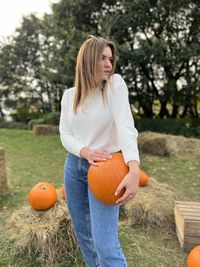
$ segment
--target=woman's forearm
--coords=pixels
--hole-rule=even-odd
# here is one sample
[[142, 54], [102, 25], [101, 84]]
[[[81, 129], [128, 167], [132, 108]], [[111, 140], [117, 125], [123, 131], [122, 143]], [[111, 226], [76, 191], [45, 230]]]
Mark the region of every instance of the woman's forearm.
[[134, 160], [132, 160], [127, 163], [127, 164], [129, 168], [129, 172], [137, 176], [139, 176], [140, 170], [139, 164], [138, 161]]

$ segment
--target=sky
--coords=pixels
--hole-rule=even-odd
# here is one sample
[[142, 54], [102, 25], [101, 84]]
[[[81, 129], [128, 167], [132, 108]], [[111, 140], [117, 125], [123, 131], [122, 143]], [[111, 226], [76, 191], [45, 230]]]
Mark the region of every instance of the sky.
[[44, 13], [48, 13], [52, 12], [50, 7], [52, 3], [59, 2], [59, 0], [0, 0], [0, 40], [4, 39], [8, 36], [13, 34], [16, 28], [16, 27], [20, 26], [22, 19], [22, 17], [27, 15], [31, 13], [35, 13], [38, 17], [42, 17]]

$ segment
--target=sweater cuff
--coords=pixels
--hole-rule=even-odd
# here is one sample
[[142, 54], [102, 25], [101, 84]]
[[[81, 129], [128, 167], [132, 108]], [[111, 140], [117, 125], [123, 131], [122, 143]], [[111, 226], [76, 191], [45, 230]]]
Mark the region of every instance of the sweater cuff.
[[134, 151], [135, 152], [131, 151], [123, 151], [123, 148], [122, 151], [125, 163], [126, 165], [129, 161], [134, 160], [136, 160], [140, 165], [140, 159], [138, 150]]

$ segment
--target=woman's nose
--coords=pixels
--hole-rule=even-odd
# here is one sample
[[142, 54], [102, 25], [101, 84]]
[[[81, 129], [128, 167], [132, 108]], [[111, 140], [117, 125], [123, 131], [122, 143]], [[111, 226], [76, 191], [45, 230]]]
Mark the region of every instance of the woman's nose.
[[106, 68], [108, 66], [112, 66], [112, 65], [109, 59], [107, 59], [106, 58], [105, 63]]

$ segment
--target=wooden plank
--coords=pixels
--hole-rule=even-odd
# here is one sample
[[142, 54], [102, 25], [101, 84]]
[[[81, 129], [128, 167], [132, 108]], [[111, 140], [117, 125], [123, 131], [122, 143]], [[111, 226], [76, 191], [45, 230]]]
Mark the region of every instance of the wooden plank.
[[200, 202], [180, 201], [176, 201], [175, 204], [174, 208], [174, 212], [176, 227], [176, 231], [178, 239], [183, 250], [183, 251], [188, 252], [194, 247], [198, 245], [200, 245]]
[[184, 221], [182, 217], [181, 216], [180, 212], [176, 206], [174, 208], [175, 219], [176, 227], [177, 236], [181, 245], [181, 247], [183, 247], [184, 233]]
[[200, 214], [196, 214], [187, 212], [188, 213], [181, 213], [183, 218], [186, 219], [198, 221], [200, 224]]
[[180, 226], [177, 224], [176, 227], [177, 232], [178, 230], [179, 235], [179, 239], [184, 240], [184, 233]]
[[200, 246], [200, 237], [194, 236], [184, 236], [184, 243], [198, 243]]
[[180, 210], [191, 209], [195, 210], [199, 210], [200, 208], [199, 204], [198, 206], [196, 205], [190, 205], [192, 206], [186, 205], [176, 205]]
[[178, 228], [176, 228], [176, 231], [179, 242], [181, 246], [182, 249], [184, 245], [184, 242], [183, 237], [182, 237]]
[[199, 215], [200, 211], [200, 207], [196, 208], [192, 208], [190, 207], [182, 209], [181, 209], [178, 207], [179, 210], [184, 213], [185, 212], [189, 212], [198, 213]]
[[195, 206], [200, 206], [200, 202], [185, 201], [175, 201], [175, 205], [182, 206], [182, 205]]
[[200, 228], [198, 229], [188, 228], [188, 227], [184, 229], [184, 235], [193, 235], [200, 236]]
[[183, 223], [184, 225], [184, 220], [182, 216], [181, 212], [178, 208], [178, 207], [175, 206], [174, 209], [174, 214], [176, 218], [180, 218], [180, 219]]
[[196, 221], [186, 220], [184, 221], [185, 225], [185, 228], [200, 229], [200, 226], [199, 221]]
[[199, 217], [198, 216], [188, 215], [187, 214], [185, 215], [182, 214], [182, 216], [184, 219], [185, 220], [197, 221], [195, 222], [200, 223]]
[[180, 213], [184, 213], [183, 214], [188, 212], [196, 214], [200, 214], [200, 208], [196, 209], [189, 208], [181, 209], [178, 207], [177, 208], [182, 212]]
[[192, 243], [194, 244], [189, 243], [185, 243], [187, 244], [184, 244], [182, 248], [184, 252], [189, 252], [190, 251], [195, 247], [199, 245], [200, 244]]
[[176, 225], [178, 225], [182, 233], [183, 231], [184, 233], [184, 221], [183, 217], [182, 217], [180, 212], [178, 208], [175, 206], [174, 209], [175, 221]]
[[183, 214], [187, 214], [188, 213], [196, 215], [200, 215], [200, 209], [198, 210], [196, 210], [192, 209], [194, 210], [190, 209], [184, 210], [179, 209], [182, 215]]

